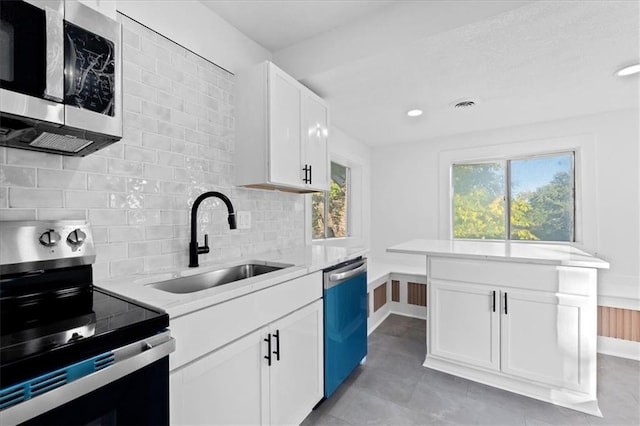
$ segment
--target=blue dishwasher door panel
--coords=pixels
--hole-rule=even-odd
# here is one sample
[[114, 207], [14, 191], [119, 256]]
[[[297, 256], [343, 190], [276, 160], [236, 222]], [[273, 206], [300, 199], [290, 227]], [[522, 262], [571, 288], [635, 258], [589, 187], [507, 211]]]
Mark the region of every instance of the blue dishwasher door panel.
[[366, 289], [367, 285], [366, 274], [361, 274], [324, 291], [325, 374], [325, 398], [329, 397], [359, 364], [367, 354], [367, 304]]

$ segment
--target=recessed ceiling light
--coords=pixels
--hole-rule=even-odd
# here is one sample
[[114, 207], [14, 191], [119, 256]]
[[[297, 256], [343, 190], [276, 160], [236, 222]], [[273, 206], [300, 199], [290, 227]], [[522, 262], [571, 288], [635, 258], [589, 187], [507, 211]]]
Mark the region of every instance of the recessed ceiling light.
[[423, 114], [423, 111], [419, 109], [412, 109], [414, 110], [409, 110], [407, 113], [408, 116], [413, 117], [417, 117]]
[[633, 65], [627, 66], [616, 71], [615, 75], [620, 76], [626, 76], [634, 74], [640, 72], [640, 64], [635, 64]]

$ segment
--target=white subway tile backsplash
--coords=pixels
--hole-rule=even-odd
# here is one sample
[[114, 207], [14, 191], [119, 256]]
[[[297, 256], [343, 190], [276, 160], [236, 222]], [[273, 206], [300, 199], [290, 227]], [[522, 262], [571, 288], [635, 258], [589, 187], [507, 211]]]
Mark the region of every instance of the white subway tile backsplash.
[[4, 165], [0, 165], [0, 185], [6, 186], [35, 187], [36, 177], [36, 169], [31, 167], [23, 167]]
[[123, 78], [124, 124], [122, 140], [88, 157], [68, 157], [0, 147], [0, 164], [6, 163], [0, 176], [0, 220], [86, 219], [92, 223], [94, 239], [100, 250], [93, 275], [98, 280], [187, 265], [191, 206], [196, 197], [207, 191], [218, 191], [230, 196], [236, 210], [251, 210], [253, 222], [251, 230], [232, 231], [228, 229], [226, 209], [219, 201], [212, 199], [203, 202], [198, 219], [198, 239], [202, 244], [204, 232], [210, 235], [211, 252], [201, 257], [202, 261], [220, 261], [301, 244], [304, 240], [304, 197], [292, 194], [234, 187], [234, 76], [120, 14], [118, 18], [123, 24], [124, 49]]
[[64, 170], [73, 170], [97, 173], [107, 173], [107, 158], [93, 155], [95, 156], [79, 157], [62, 157], [62, 165]]
[[171, 151], [171, 147], [172, 139], [168, 136], [151, 133], [143, 132], [141, 138], [142, 136], [142, 145], [147, 148], [152, 149], [158, 150]]
[[88, 174], [88, 190], [93, 191], [97, 191], [124, 192], [126, 189], [126, 178], [121, 176], [108, 175], [100, 174]]
[[123, 95], [123, 110], [136, 113], [142, 113], [142, 102], [141, 98], [128, 94]]
[[96, 244], [96, 261], [102, 262], [123, 259], [128, 259], [128, 245], [125, 243], [118, 243], [116, 244]]
[[179, 167], [181, 168], [185, 167], [185, 156], [181, 154], [177, 153], [167, 152], [158, 152], [158, 164], [164, 166]]
[[147, 210], [136, 209], [127, 211], [127, 221], [129, 225], [157, 225], [161, 224], [161, 214], [159, 210]]
[[89, 220], [92, 225], [98, 226], [127, 225], [126, 210], [109, 209], [89, 209]]
[[136, 113], [128, 111], [124, 111], [123, 118], [123, 123], [127, 126], [131, 126], [149, 132], [159, 132], [159, 123], [155, 118], [141, 114]]
[[40, 167], [54, 169], [60, 169], [62, 166], [62, 157], [59, 155], [19, 149], [8, 148], [6, 156], [6, 164], [16, 166], [25, 166]]
[[180, 97], [174, 96], [167, 92], [161, 91], [157, 91], [157, 102], [162, 105], [171, 109], [180, 111], [184, 111], [184, 102]]
[[125, 160], [146, 163], [155, 163], [157, 156], [155, 150], [129, 145], [125, 145], [124, 156]]
[[150, 179], [140, 178], [127, 178], [127, 193], [145, 193], [156, 194], [160, 192], [160, 185], [159, 181]]
[[95, 226], [95, 224], [91, 224], [92, 226], [92, 233], [95, 245], [96, 244], [103, 244], [108, 243], [108, 228], [104, 226]]
[[101, 156], [105, 157], [123, 159], [124, 157], [124, 144], [120, 143], [114, 143], [102, 149], [95, 154]]
[[134, 176], [138, 177], [142, 176], [143, 168], [142, 164], [138, 162], [134, 161], [121, 160], [115, 159], [109, 159], [108, 164], [108, 172], [109, 174], [130, 176]]
[[140, 273], [144, 271], [144, 267], [143, 262], [136, 258], [131, 259], [119, 260], [109, 262], [109, 277], [113, 278], [122, 277], [129, 277], [132, 275]]
[[146, 54], [139, 50], [132, 47], [132, 46], [125, 44], [123, 47], [123, 54], [125, 58], [125, 62], [129, 61], [135, 64], [140, 66], [144, 70], [152, 71], [154, 72], [156, 68], [156, 58]]
[[143, 242], [134, 242], [128, 243], [128, 253], [131, 258], [148, 256], [161, 254], [161, 244], [156, 241], [145, 241]]
[[136, 49], [140, 49], [140, 36], [133, 31], [127, 28], [123, 28], [122, 35], [122, 37], [123, 43], [128, 45]]
[[87, 189], [87, 177], [86, 173], [75, 171], [57, 170], [39, 169], [37, 175], [38, 187], [43, 188], [75, 189]]
[[[143, 176], [150, 179], [171, 180], [173, 176], [173, 168], [168, 166], [161, 166], [153, 164], [144, 164], [143, 169]], [[162, 188], [166, 182], [161, 182], [161, 192], [165, 192]]]
[[[138, 68], [139, 73], [130, 77], [127, 74], [123, 79], [123, 89], [124, 93], [144, 99], [149, 100], [154, 100], [155, 98], [156, 89], [148, 85], [141, 83], [142, 79], [142, 72]], [[124, 69], [127, 69], [126, 64]]]
[[109, 228], [109, 241], [112, 242], [145, 241], [144, 231], [144, 227], [136, 225], [137, 226], [114, 226]]
[[158, 133], [160, 134], [168, 136], [172, 138], [184, 139], [184, 127], [176, 125], [166, 122], [157, 122]]
[[173, 226], [169, 225], [153, 225], [151, 226], [146, 226], [145, 232], [147, 240], [158, 240], [169, 239], [173, 237]]
[[37, 220], [49, 220], [53, 221], [60, 220], [87, 220], [87, 210], [83, 209], [56, 208], [52, 209], [46, 208], [41, 208], [37, 210]]
[[164, 254], [166, 255], [148, 256], [144, 258], [144, 270], [148, 272], [151, 271], [160, 271], [169, 270], [173, 268], [174, 255], [168, 254]]
[[9, 208], [11, 209], [2, 208], [0, 211], [0, 221], [21, 221], [36, 220], [36, 209], [29, 209]]
[[140, 194], [114, 193], [110, 193], [108, 197], [109, 201], [109, 207], [115, 209], [135, 209], [144, 208], [145, 194]]
[[11, 187], [13, 188], [9, 188], [9, 208], [48, 208], [63, 207], [63, 190], [38, 189]]
[[65, 194], [65, 208], [108, 208], [108, 200], [107, 193], [99, 192], [75, 191], [67, 191]]

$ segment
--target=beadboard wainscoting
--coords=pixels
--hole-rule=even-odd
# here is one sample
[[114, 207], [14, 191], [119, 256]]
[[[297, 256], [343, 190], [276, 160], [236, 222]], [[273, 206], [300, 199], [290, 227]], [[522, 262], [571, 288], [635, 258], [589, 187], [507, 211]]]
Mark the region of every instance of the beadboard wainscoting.
[[294, 194], [234, 187], [234, 79], [233, 75], [123, 15], [118, 15], [123, 27], [123, 79], [124, 135], [122, 140], [88, 157], [79, 158], [0, 147], [0, 220], [32, 220], [87, 219], [93, 226], [98, 255], [93, 274], [98, 279], [184, 267], [188, 264], [189, 220], [190, 208], [195, 198], [205, 191], [216, 190], [229, 196], [237, 211], [251, 211], [252, 229], [229, 231], [226, 219], [226, 208], [216, 199], [206, 200], [200, 208], [198, 226], [200, 243], [204, 233], [209, 233], [211, 252], [200, 256], [200, 262], [221, 260], [304, 244], [304, 198]]

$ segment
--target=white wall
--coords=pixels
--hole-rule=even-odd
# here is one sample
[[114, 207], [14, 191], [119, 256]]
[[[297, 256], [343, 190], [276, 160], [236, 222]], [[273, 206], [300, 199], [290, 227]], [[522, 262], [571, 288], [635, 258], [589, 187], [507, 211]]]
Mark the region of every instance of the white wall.
[[271, 58], [271, 53], [249, 38], [201, 3], [193, 0], [173, 1], [149, 0], [118, 0], [116, 5], [118, 12], [124, 14], [232, 73], [236, 73], [242, 68]]
[[372, 149], [371, 201], [372, 255], [378, 257], [388, 257], [400, 262], [419, 262], [423, 260], [404, 256], [392, 256], [384, 252], [386, 247], [413, 238], [439, 238], [439, 200], [441, 184], [439, 176], [439, 158], [443, 152], [451, 150], [550, 139], [584, 137], [595, 141], [595, 176], [590, 176], [594, 186], [584, 188], [590, 198], [594, 198], [595, 212], [589, 212], [594, 218], [595, 226], [593, 247], [584, 247], [611, 263], [611, 269], [600, 274], [600, 303], [623, 307], [640, 307], [640, 229], [639, 154], [640, 128], [638, 110], [625, 110], [596, 115], [434, 139], [418, 143], [376, 147]]

